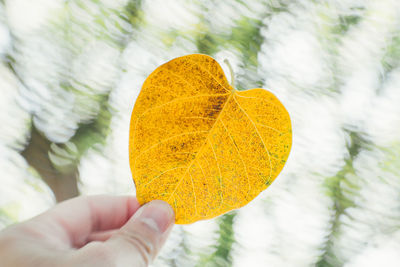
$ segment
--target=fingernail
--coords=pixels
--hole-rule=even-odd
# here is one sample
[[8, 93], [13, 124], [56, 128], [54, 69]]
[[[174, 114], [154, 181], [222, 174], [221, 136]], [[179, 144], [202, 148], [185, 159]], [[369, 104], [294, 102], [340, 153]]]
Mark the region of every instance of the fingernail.
[[153, 229], [162, 233], [166, 231], [174, 219], [174, 214], [173, 210], [169, 204], [163, 201], [159, 200], [155, 200], [146, 204], [141, 208], [142, 210], [139, 215], [140, 218]]

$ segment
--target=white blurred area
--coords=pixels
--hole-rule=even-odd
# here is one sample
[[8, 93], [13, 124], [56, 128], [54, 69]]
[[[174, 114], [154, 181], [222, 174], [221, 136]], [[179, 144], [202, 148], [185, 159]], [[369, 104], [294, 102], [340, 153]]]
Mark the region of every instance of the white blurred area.
[[[129, 167], [128, 150], [129, 121], [134, 102], [146, 77], [158, 66], [175, 57], [200, 52], [199, 40], [211, 43], [210, 53], [220, 62], [229, 80], [230, 72], [222, 60], [229, 59], [235, 73], [236, 83], [243, 85], [257, 83], [276, 94], [290, 112], [293, 128], [293, 146], [287, 165], [273, 184], [253, 201], [233, 215], [231, 225], [221, 218], [176, 227], [154, 266], [358, 266], [398, 266], [400, 261], [400, 66], [400, 3], [396, 0], [364, 0], [284, 1], [273, 0], [247, 1], [219, 1], [159, 0], [155, 1], [7, 0], [0, 10], [0, 124], [0, 228], [36, 215], [55, 204], [55, 198], [51, 190], [20, 153], [28, 143], [32, 124], [53, 144], [65, 143], [74, 138], [82, 125], [91, 123], [104, 114], [109, 114], [103, 142], [95, 142], [78, 157], [70, 154], [65, 164], [61, 156], [52, 156], [53, 164], [62, 165], [78, 160], [79, 179], [78, 187], [81, 194], [134, 194], [135, 190]], [[258, 34], [261, 41], [258, 48], [236, 40], [235, 27], [243, 31], [249, 28], [237, 26], [244, 18], [260, 22]], [[129, 3], [140, 5], [133, 21], [123, 20], [122, 11]], [[14, 73], [8, 66], [9, 56], [13, 58]]]

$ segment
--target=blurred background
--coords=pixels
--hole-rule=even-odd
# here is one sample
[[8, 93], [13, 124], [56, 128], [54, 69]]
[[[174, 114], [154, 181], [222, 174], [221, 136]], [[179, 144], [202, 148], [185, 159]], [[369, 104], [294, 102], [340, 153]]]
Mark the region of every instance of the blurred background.
[[193, 53], [203, 53], [216, 57], [230, 78], [229, 70], [222, 60], [228, 59], [234, 70], [237, 89], [242, 90], [257, 87], [266, 88], [278, 96], [290, 113], [293, 126], [293, 146], [287, 165], [274, 183], [246, 207], [211, 220], [176, 227], [154, 266], [396, 266], [400, 264], [400, 2], [396, 0], [305, 0], [301, 1], [275, 0], [229, 1], [177, 0], [0, 0], [0, 228], [31, 217], [49, 208], [57, 202], [82, 194], [135, 194], [128, 161], [128, 134], [131, 111], [144, 79], [158, 66], [175, 57]]

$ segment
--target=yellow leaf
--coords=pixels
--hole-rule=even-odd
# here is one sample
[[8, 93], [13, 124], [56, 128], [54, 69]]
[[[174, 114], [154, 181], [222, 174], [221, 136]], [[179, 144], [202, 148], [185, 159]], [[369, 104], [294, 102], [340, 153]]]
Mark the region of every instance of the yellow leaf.
[[157, 68], [146, 80], [135, 104], [131, 118], [129, 147], [130, 155], [130, 164], [139, 202], [143, 204], [155, 199], [160, 199], [169, 203], [174, 208], [177, 224], [185, 224], [214, 217], [245, 205], [271, 184], [282, 169], [289, 155], [292, 139], [291, 124], [289, 114], [279, 100], [270, 92], [258, 88], [240, 92], [230, 86], [219, 64], [210, 56], [195, 54], [174, 59]]

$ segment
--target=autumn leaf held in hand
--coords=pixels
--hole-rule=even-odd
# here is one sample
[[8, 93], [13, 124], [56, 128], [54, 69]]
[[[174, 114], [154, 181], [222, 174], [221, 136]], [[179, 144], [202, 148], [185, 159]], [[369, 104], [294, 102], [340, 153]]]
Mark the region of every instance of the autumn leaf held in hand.
[[237, 91], [229, 84], [219, 64], [210, 56], [195, 54], [174, 59], [157, 68], [145, 81], [135, 104], [131, 117], [129, 146], [131, 170], [136, 187], [138, 201], [143, 204], [155, 199], [164, 200], [172, 206], [176, 215], [176, 223], [185, 224], [214, 217], [245, 205], [270, 185], [282, 169], [289, 155], [292, 139], [291, 124], [289, 114], [279, 100], [272, 93], [260, 88], [243, 91]]

